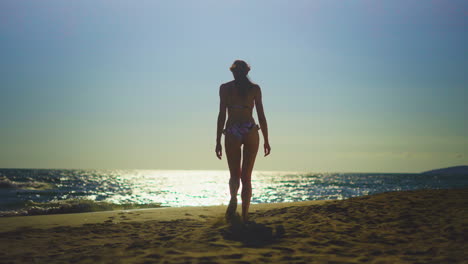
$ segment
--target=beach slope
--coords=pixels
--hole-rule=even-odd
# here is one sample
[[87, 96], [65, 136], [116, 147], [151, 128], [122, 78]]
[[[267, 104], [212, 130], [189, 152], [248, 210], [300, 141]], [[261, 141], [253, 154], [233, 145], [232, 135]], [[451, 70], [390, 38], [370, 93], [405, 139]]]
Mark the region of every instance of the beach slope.
[[8, 217], [0, 218], [0, 263], [7, 263], [363, 263], [467, 263], [468, 244], [466, 237], [468, 230], [468, 189], [453, 189], [449, 190], [427, 190], [391, 192], [336, 201], [325, 201], [253, 205], [251, 218], [254, 222], [245, 226], [237, 223], [227, 224], [223, 218], [225, 206], [172, 208], [59, 215]]

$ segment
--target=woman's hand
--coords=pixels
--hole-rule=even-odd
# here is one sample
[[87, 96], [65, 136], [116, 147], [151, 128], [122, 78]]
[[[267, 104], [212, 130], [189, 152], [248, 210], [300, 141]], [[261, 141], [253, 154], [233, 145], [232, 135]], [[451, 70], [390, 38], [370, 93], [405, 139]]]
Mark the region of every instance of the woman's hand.
[[271, 151], [271, 148], [268, 142], [266, 143], [264, 143], [264, 151], [265, 155], [264, 155], [265, 157], [269, 155]]
[[222, 147], [220, 143], [217, 143], [216, 146], [216, 150], [215, 148], [216, 156], [219, 157], [217, 158], [221, 160], [222, 156]]

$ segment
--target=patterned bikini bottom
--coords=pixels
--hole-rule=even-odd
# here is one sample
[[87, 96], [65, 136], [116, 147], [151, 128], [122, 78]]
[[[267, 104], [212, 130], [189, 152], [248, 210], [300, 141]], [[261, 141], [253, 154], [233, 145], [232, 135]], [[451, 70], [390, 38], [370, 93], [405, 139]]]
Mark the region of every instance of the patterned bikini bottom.
[[244, 136], [254, 129], [259, 130], [259, 126], [252, 122], [244, 122], [242, 123], [237, 123], [233, 124], [225, 129], [223, 132], [224, 134], [228, 133], [233, 135], [240, 140], [242, 140]]

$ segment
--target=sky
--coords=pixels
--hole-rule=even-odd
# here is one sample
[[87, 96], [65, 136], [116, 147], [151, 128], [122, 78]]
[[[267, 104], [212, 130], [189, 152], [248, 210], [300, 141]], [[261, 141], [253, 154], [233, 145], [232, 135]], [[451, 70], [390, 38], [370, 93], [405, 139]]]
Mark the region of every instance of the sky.
[[418, 172], [436, 168], [468, 164], [468, 2], [456, 0], [393, 0], [389, 1], [313, 0], [280, 1], [276, 0], [125, 1], [1, 0], [0, 8], [0, 168], [73, 168], [227, 170], [226, 158], [220, 161], [215, 157], [216, 122], [218, 113], [220, 84], [232, 80], [229, 68], [234, 59], [243, 59], [251, 65], [250, 79], [261, 86], [272, 151], [270, 156], [262, 157], [262, 139], [255, 170], [273, 171], [344, 172]]

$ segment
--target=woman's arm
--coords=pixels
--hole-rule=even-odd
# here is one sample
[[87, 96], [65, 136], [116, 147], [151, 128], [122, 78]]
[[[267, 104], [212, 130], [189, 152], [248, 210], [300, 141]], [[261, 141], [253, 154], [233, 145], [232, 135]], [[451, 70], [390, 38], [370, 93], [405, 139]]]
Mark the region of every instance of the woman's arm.
[[221, 85], [219, 90], [220, 102], [219, 112], [218, 116], [217, 125], [216, 147], [215, 151], [218, 158], [221, 159], [222, 155], [221, 137], [225, 122], [226, 118], [226, 93], [225, 89], [223, 85]]
[[267, 121], [264, 112], [261, 90], [259, 86], [257, 86], [258, 90], [255, 97], [255, 103], [257, 114], [264, 140], [264, 150], [265, 156], [269, 155], [271, 151], [271, 148], [269, 142]]

